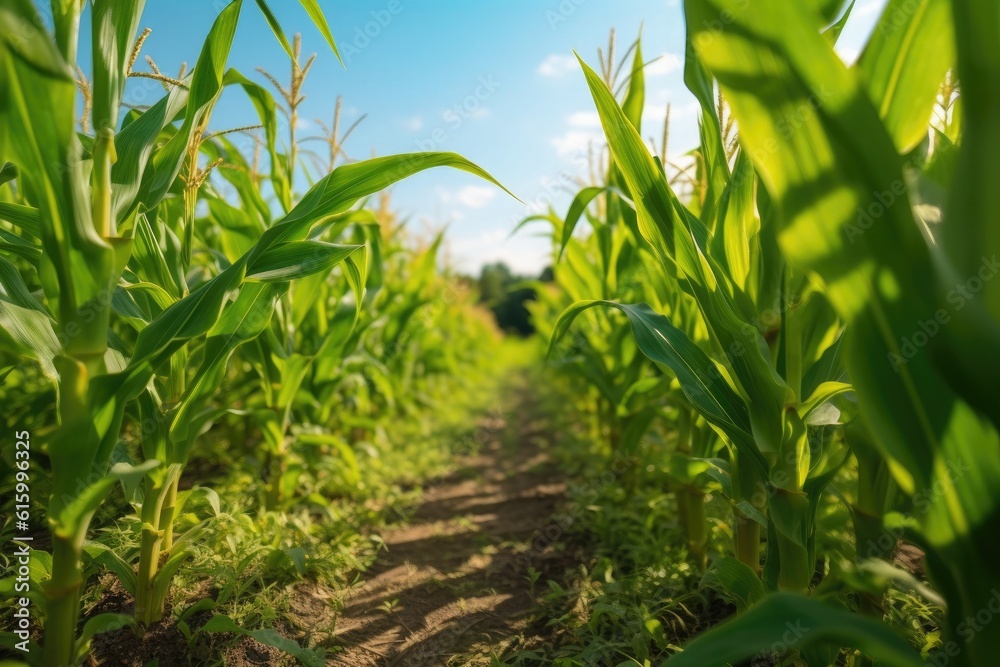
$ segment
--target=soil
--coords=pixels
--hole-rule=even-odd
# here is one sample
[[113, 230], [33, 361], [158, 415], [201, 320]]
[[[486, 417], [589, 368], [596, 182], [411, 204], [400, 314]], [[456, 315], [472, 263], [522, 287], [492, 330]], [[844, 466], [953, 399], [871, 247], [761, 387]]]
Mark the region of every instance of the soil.
[[544, 534], [565, 492], [565, 484], [542, 446], [548, 441], [539, 421], [531, 418], [531, 405], [518, 405], [510, 424], [493, 416], [490, 432], [477, 453], [466, 458], [456, 473], [427, 487], [422, 503], [408, 524], [384, 535], [387, 549], [347, 600], [336, 627], [336, 642], [343, 647], [328, 656], [328, 664], [354, 667], [446, 665], [455, 656], [486, 656], [504, 640], [530, 631], [534, 601], [528, 575], [529, 567], [543, 573], [541, 579], [559, 576], [572, 557], [537, 536]]
[[[420, 505], [405, 524], [381, 534], [386, 548], [346, 595], [305, 581], [298, 585], [290, 602], [289, 626], [276, 628], [281, 634], [327, 649], [327, 664], [353, 667], [445, 665], [457, 655], [459, 664], [490, 664], [488, 656], [514, 639], [539, 641], [538, 632], [545, 632], [530, 614], [536, 608], [529, 577], [529, 567], [540, 573], [539, 581], [558, 579], [577, 562], [578, 554], [568, 552], [562, 543], [542, 538], [554, 525], [553, 517], [565, 495], [565, 481], [545, 451], [552, 438], [545, 420], [530, 400], [530, 392], [519, 392], [523, 397], [509, 414], [484, 416], [476, 433], [474, 451], [458, 458], [454, 474], [425, 484]], [[141, 639], [128, 627], [96, 635], [89, 664], [113, 667], [142, 667], [158, 659], [158, 667], [177, 667], [210, 663], [243, 667], [298, 664], [294, 658], [252, 639], [224, 634], [199, 634], [190, 646], [168, 612], [164, 620], [146, 629]], [[108, 612], [131, 614], [135, 602], [109, 574], [104, 595], [87, 616]], [[203, 612], [187, 619], [192, 631], [207, 621], [212, 612]], [[196, 597], [212, 596], [208, 589]]]
[[[143, 667], [152, 663], [160, 667], [183, 667], [221, 660], [229, 667], [250, 667], [264, 665], [296, 665], [296, 661], [279, 650], [260, 643], [248, 637], [238, 637], [225, 633], [198, 635], [190, 645], [170, 615], [168, 607], [165, 619], [146, 628], [140, 639], [132, 628], [125, 627], [96, 635], [92, 642], [92, 654], [85, 664], [106, 667]], [[93, 616], [102, 613], [133, 614], [134, 600], [115, 579], [109, 583], [102, 599], [89, 615]], [[195, 630], [210, 619], [212, 612], [199, 612], [187, 620], [189, 626]]]

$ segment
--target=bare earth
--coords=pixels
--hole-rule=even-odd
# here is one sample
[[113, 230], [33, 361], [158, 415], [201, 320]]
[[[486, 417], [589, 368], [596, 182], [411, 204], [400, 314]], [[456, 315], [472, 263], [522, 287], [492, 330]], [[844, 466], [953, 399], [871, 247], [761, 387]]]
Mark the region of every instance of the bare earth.
[[459, 471], [429, 487], [419, 508], [408, 525], [382, 535], [388, 547], [348, 599], [336, 627], [337, 641], [344, 649], [328, 655], [328, 664], [355, 667], [479, 664], [478, 655], [487, 663], [492, 647], [527, 630], [532, 604], [527, 568], [548, 571], [555, 568], [560, 557], [534, 540], [549, 525], [566, 488], [539, 443], [546, 437], [531, 419], [520, 421], [531, 408], [520, 405], [507, 424], [496, 417], [485, 421], [491, 435], [476, 454], [461, 461]]

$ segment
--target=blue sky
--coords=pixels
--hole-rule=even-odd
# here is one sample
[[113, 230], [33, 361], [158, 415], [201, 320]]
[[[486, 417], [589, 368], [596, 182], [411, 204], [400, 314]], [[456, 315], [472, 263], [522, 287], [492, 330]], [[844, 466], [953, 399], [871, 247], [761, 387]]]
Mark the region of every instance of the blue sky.
[[[599, 127], [582, 75], [572, 57], [574, 48], [592, 64], [597, 63], [597, 48], [606, 45], [610, 27], [617, 28], [620, 47], [626, 49], [642, 28], [645, 59], [660, 58], [647, 70], [647, 103], [642, 134], [659, 137], [666, 103], [672, 103], [670, 155], [682, 154], [697, 143], [695, 108], [682, 82], [683, 24], [680, 3], [675, 0], [515, 0], [472, 2], [417, 0], [320, 0], [347, 66], [341, 67], [296, 0], [271, 0], [270, 4], [288, 33], [302, 32], [304, 54], [319, 54], [305, 88], [300, 137], [317, 132], [316, 117], [330, 124], [337, 95], [343, 95], [345, 125], [367, 112], [368, 116], [347, 143], [347, 152], [355, 158], [421, 150], [457, 151], [484, 167], [528, 204], [522, 204], [474, 177], [445, 170], [428, 171], [394, 187], [392, 203], [415, 232], [448, 226], [448, 259], [462, 270], [475, 271], [485, 262], [503, 260], [519, 272], [536, 273], [548, 262], [549, 242], [528, 230], [507, 238], [518, 219], [551, 204], [560, 212], [569, 205], [573, 179], [586, 176], [586, 150], [591, 141], [599, 141]], [[149, 1], [141, 25], [154, 29], [143, 49], [167, 73], [175, 73], [183, 60], [193, 65], [218, 8], [225, 4], [207, 0]], [[288, 61], [253, 2], [246, 1], [229, 65], [266, 84], [255, 68], [261, 65], [284, 82], [288, 77]], [[886, 0], [860, 0], [839, 48], [846, 60], [855, 57]], [[251, 105], [236, 90], [225, 94], [215, 112], [212, 129], [219, 130], [256, 122]], [[132, 79], [126, 98], [133, 103], [150, 103], [163, 93], [158, 83]]]

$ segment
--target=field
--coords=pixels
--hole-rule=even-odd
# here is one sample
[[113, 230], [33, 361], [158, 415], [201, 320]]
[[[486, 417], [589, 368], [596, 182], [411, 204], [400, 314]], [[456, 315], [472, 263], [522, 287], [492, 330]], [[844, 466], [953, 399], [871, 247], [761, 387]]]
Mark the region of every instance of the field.
[[[993, 0], [682, 0], [683, 58], [646, 58], [650, 35], [624, 40], [614, 31], [593, 60], [589, 41], [543, 62], [539, 75], [586, 93], [590, 109], [570, 116], [559, 151], [593, 128], [582, 176], [562, 183], [566, 203], [532, 202], [486, 161], [440, 149], [442, 127], [427, 131], [428, 150], [359, 158], [351, 141], [365, 117], [336, 98], [331, 122], [307, 120], [306, 96], [327, 91], [373, 41], [387, 50], [406, 4], [392, 1], [354, 34], [338, 29], [338, 2], [217, 1], [206, 25], [184, 24], [200, 45], [175, 74], [150, 56], [145, 0], [0, 0], [0, 666], [324, 665], [993, 667], [1000, 655], [1000, 542], [1000, 263], [1000, 4]], [[441, 200], [456, 207], [452, 222], [496, 199], [518, 203], [521, 214], [501, 231], [516, 245], [544, 238], [546, 262], [528, 275], [485, 261], [473, 277], [447, 226], [417, 225], [393, 197], [432, 172], [476, 184]], [[493, 112], [484, 103], [510, 80], [483, 75], [441, 126], [468, 136]], [[249, 30], [280, 53], [282, 70], [236, 70], [239, 37]], [[653, 78], [674, 71], [691, 103], [649, 123]], [[568, 0], [538, 13], [555, 32], [588, 6]], [[512, 129], [500, 147], [512, 164], [536, 159]], [[866, 19], [872, 24], [852, 57], [842, 39]], [[545, 116], [547, 105], [525, 100], [525, 114]], [[521, 127], [519, 118], [502, 116], [493, 127]]]

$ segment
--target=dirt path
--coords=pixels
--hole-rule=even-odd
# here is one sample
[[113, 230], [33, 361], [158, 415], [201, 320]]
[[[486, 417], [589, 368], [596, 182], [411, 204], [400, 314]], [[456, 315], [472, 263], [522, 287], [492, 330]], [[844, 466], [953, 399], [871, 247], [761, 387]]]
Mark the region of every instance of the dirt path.
[[546, 437], [539, 420], [530, 418], [531, 408], [526, 399], [504, 418], [486, 417], [480, 432], [488, 435], [477, 454], [461, 459], [456, 473], [430, 486], [409, 525], [383, 535], [388, 548], [366, 575], [366, 580], [352, 593], [337, 624], [337, 640], [344, 650], [328, 656], [328, 664], [356, 667], [446, 665], [452, 656], [487, 655], [494, 644], [525, 630], [532, 604], [527, 568], [548, 570], [558, 556], [532, 548], [535, 536], [548, 525], [566, 488], [541, 445]]

